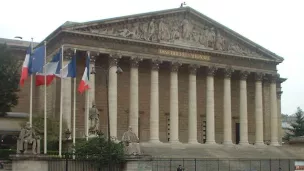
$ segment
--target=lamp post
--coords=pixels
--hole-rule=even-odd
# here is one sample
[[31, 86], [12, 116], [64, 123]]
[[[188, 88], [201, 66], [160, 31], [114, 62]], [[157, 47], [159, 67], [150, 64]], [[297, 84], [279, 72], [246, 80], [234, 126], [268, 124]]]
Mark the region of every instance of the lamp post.
[[[107, 119], [108, 123], [107, 127], [108, 141], [109, 142], [111, 141], [110, 132], [110, 122], [109, 105], [109, 91], [108, 93], [109, 89], [108, 85], [109, 75], [109, 71], [111, 67], [112, 66], [107, 67], [103, 66], [94, 66], [96, 67], [92, 67], [91, 75], [92, 74], [96, 74], [96, 69], [98, 69], [102, 70], [103, 73], [106, 80], [105, 79], [106, 83], [106, 92], [107, 100], [106, 98], [107, 104]], [[117, 67], [116, 74], [120, 74], [124, 72], [123, 71], [118, 65]]]
[[71, 135], [71, 132], [68, 128], [65, 132], [66, 144], [66, 152], [65, 156], [66, 162], [66, 169], [64, 170], [68, 171], [68, 151], [69, 147], [68, 146], [68, 141]]

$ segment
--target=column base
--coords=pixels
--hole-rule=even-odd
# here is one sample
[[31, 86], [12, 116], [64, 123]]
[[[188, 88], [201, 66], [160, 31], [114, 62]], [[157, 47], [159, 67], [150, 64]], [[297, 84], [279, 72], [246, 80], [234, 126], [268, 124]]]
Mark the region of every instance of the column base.
[[249, 142], [247, 141], [243, 141], [245, 142], [239, 142], [239, 145], [249, 145]]
[[199, 144], [197, 140], [188, 140], [188, 144]]
[[275, 142], [271, 142], [270, 145], [273, 146], [280, 146], [280, 145], [276, 140]]
[[171, 144], [180, 144], [182, 143], [178, 140], [173, 140], [168, 142]]
[[224, 140], [223, 145], [233, 145], [232, 141], [225, 141]]
[[209, 141], [207, 140], [205, 144], [210, 144], [208, 145], [212, 144], [216, 144], [217, 143], [213, 140], [214, 141]]
[[255, 142], [254, 146], [255, 145], [260, 146], [264, 146], [266, 144], [262, 141], [258, 142]]
[[159, 139], [151, 139], [150, 138], [149, 143], [156, 143], [154, 144], [158, 143], [161, 143]]

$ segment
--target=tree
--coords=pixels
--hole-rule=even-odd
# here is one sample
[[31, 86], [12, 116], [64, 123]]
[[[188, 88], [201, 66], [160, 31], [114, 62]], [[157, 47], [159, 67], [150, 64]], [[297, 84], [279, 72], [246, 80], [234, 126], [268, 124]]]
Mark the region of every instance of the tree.
[[5, 112], [10, 112], [12, 108], [18, 104], [18, 97], [17, 93], [19, 90], [20, 67], [21, 65], [20, 60], [18, 60], [16, 56], [15, 58], [11, 53], [10, 49], [8, 48], [6, 44], [0, 44], [0, 115], [4, 115], [7, 113]]
[[98, 168], [101, 168], [105, 166], [115, 165], [119, 165], [123, 163], [125, 159], [124, 147], [122, 143], [117, 143], [113, 141], [108, 142], [107, 138], [102, 134], [103, 133], [97, 132], [97, 137], [91, 138], [87, 141], [85, 141], [81, 143], [76, 144], [75, 149], [75, 155], [76, 155], [78, 159], [89, 160], [90, 160], [96, 163]]
[[289, 128], [287, 133], [285, 137], [286, 140], [290, 140], [290, 138], [295, 137], [303, 136], [304, 134], [304, 114], [303, 110], [299, 107], [298, 106], [297, 111], [294, 115], [296, 117], [295, 122], [291, 123], [291, 128]]
[[[48, 150], [55, 151], [57, 151], [59, 148], [59, 142], [58, 144], [59, 136], [59, 119], [51, 117], [48, 117], [47, 120], [47, 141], [48, 147], [47, 145]], [[38, 135], [40, 135], [41, 141], [42, 142], [43, 142], [44, 136], [44, 116], [42, 115], [37, 115], [39, 116], [34, 116], [32, 121], [33, 125], [32, 127], [33, 127]], [[64, 136], [64, 131], [65, 131], [67, 127], [65, 122], [63, 122], [63, 138]], [[27, 121], [23, 123], [20, 125], [23, 127]], [[43, 149], [43, 143], [41, 143], [41, 149]]]

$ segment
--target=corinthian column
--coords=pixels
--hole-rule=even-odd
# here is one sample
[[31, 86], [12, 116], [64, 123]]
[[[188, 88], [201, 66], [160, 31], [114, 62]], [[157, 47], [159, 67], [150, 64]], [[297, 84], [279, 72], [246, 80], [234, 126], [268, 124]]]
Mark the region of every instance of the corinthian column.
[[262, 87], [263, 73], [256, 73], [255, 78], [256, 82], [255, 83], [255, 119], [256, 126], [255, 135], [256, 139], [255, 144], [258, 145], [262, 145], [264, 144], [263, 137], [263, 109], [262, 92]]
[[138, 113], [139, 109], [138, 104], [139, 106], [138, 93], [138, 69], [139, 61], [141, 61], [141, 59], [137, 57], [131, 57], [131, 61], [130, 78], [130, 103], [129, 122], [129, 126], [131, 126], [134, 133], [138, 136], [138, 117], [139, 117]]
[[275, 74], [273, 75], [271, 75], [270, 78], [271, 83], [270, 84], [270, 102], [271, 124], [271, 142], [270, 144], [274, 146], [279, 146], [278, 139], [278, 124], [277, 101], [277, 92], [276, 87], [277, 75]]
[[214, 103], [214, 77], [216, 70], [217, 69], [213, 66], [209, 66], [207, 69], [207, 75], [206, 97], [206, 128], [206, 144], [215, 144], [215, 128]]
[[157, 143], [161, 142], [159, 140], [159, 74], [158, 69], [159, 71], [159, 66], [161, 63], [161, 61], [157, 59], [152, 59], [151, 77], [150, 104], [150, 142], [153, 143]]
[[199, 65], [195, 65], [195, 64], [189, 66], [189, 105], [188, 109], [189, 113], [188, 126], [189, 135], [188, 139], [188, 143], [193, 144], [194, 144], [198, 143], [197, 138], [197, 93], [196, 82], [196, 78], [197, 68], [199, 68]]
[[227, 144], [228, 145], [232, 144], [232, 135], [231, 116], [231, 75], [233, 71], [233, 69], [231, 68], [226, 68], [224, 71], [224, 86], [223, 105], [223, 123], [224, 127], [223, 128], [224, 136], [223, 140], [224, 138], [223, 144]]
[[246, 80], [249, 74], [249, 72], [245, 71], [241, 71], [240, 76], [240, 99], [239, 97], [240, 102], [239, 106], [240, 120], [240, 145], [245, 145], [249, 144], [248, 141], [248, 124], [247, 107], [247, 84]]
[[117, 138], [117, 72], [116, 74], [117, 69], [117, 65], [118, 61], [121, 56], [117, 54], [110, 54], [109, 59], [109, 75], [108, 86], [109, 108], [110, 126], [110, 136], [113, 137]]
[[178, 143], [179, 141], [179, 115], [178, 117], [179, 112], [178, 107], [179, 109], [178, 102], [178, 69], [181, 64], [178, 62], [172, 62], [171, 65], [170, 84], [170, 143]]

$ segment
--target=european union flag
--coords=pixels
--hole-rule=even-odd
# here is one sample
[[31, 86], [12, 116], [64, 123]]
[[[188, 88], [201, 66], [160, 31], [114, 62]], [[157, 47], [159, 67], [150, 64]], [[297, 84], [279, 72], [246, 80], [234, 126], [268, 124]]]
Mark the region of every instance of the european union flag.
[[40, 72], [38, 73], [43, 73], [44, 60], [45, 56], [45, 45], [43, 45], [35, 49], [33, 53], [31, 54], [30, 58], [29, 73], [31, 74], [36, 73]]

